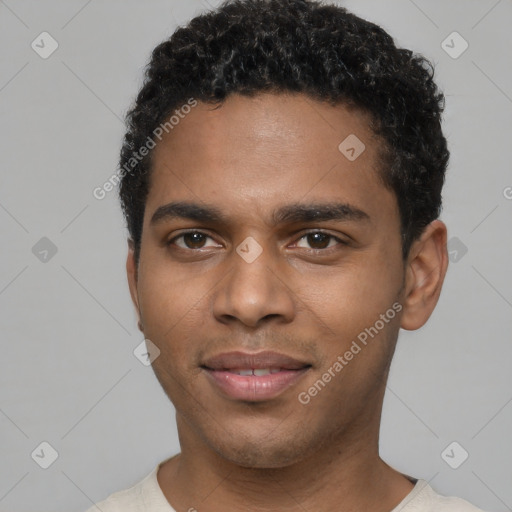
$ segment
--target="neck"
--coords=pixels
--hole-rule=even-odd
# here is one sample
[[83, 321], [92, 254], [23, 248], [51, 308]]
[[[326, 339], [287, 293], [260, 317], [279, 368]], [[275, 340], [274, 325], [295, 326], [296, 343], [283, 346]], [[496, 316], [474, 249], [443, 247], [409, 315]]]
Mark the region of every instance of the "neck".
[[378, 512], [389, 512], [413, 489], [413, 483], [382, 461], [378, 453], [379, 418], [375, 421], [364, 422], [340, 433], [331, 439], [323, 439], [320, 445], [312, 448], [309, 456], [303, 456], [293, 463], [279, 467], [264, 468], [244, 467], [223, 457], [192, 432], [187, 423], [177, 414], [178, 431], [180, 435], [181, 453], [161, 466], [158, 476], [159, 484], [167, 499], [176, 510], [210, 512], [221, 510], [228, 512], [242, 510], [274, 511], [333, 510], [344, 512], [367, 510]]

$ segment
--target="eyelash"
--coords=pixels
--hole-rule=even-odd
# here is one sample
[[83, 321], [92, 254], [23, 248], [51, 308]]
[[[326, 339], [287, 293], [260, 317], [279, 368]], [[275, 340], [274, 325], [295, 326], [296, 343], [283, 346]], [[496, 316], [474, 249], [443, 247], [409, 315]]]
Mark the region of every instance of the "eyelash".
[[[348, 245], [347, 242], [329, 233], [327, 233], [321, 230], [312, 230], [301, 235], [297, 240], [297, 242], [303, 239], [309, 235], [319, 233], [325, 235], [330, 239], [337, 241], [341, 245]], [[166, 245], [171, 246], [177, 240], [187, 235], [192, 234], [199, 234], [203, 235], [207, 238], [214, 239], [209, 235], [201, 231], [197, 230], [190, 230], [182, 233], [174, 237], [168, 241]], [[336, 246], [319, 249], [309, 249], [310, 252], [329, 252], [337, 247]], [[184, 248], [178, 246], [178, 250], [179, 249], [186, 251], [200, 251], [204, 249], [202, 248], [195, 249], [191, 248]]]

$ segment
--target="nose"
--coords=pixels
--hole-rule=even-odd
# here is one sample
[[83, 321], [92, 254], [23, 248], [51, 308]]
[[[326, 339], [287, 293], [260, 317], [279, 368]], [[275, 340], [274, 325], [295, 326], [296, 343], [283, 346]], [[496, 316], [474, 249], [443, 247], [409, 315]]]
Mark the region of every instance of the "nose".
[[280, 277], [278, 268], [270, 251], [264, 249], [255, 260], [245, 259], [237, 252], [233, 251], [227, 276], [222, 281], [214, 299], [213, 312], [216, 319], [223, 323], [239, 322], [251, 328], [258, 327], [266, 322], [272, 321], [280, 323], [288, 323], [292, 321], [295, 315], [295, 304], [293, 293], [282, 272]]

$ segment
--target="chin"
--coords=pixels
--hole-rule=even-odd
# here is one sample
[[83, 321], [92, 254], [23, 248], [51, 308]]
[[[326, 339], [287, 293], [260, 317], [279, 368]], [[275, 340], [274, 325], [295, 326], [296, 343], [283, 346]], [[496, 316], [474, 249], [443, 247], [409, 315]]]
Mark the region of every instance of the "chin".
[[289, 443], [292, 438], [285, 439], [268, 436], [267, 433], [259, 436], [255, 435], [250, 440], [247, 435], [243, 437], [234, 433], [232, 436], [228, 436], [220, 442], [209, 443], [216, 453], [227, 460], [242, 467], [260, 469], [280, 468], [289, 466], [294, 464], [305, 458], [307, 449], [299, 446], [296, 438], [294, 444]]

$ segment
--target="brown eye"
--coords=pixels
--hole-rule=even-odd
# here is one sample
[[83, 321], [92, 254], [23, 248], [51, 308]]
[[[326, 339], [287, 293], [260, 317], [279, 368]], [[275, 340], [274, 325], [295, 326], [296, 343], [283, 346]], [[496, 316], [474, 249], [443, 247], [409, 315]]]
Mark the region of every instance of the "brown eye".
[[329, 246], [329, 242], [331, 237], [322, 233], [313, 233], [306, 236], [308, 243], [315, 249], [323, 249]]
[[299, 241], [305, 240], [311, 249], [316, 250], [321, 250], [329, 248], [337, 244], [335, 242], [342, 244], [346, 243], [340, 239], [329, 234], [318, 231], [308, 233], [301, 237]]
[[[195, 231], [190, 231], [182, 234], [172, 239], [168, 242], [168, 246], [174, 244], [180, 248], [185, 249], [200, 249], [205, 248], [205, 245], [206, 240], [212, 238], [201, 232]], [[207, 248], [212, 246], [206, 246]]]
[[205, 240], [206, 236], [201, 233], [190, 233], [183, 235], [183, 239], [186, 246], [193, 249], [200, 248], [204, 245]]

